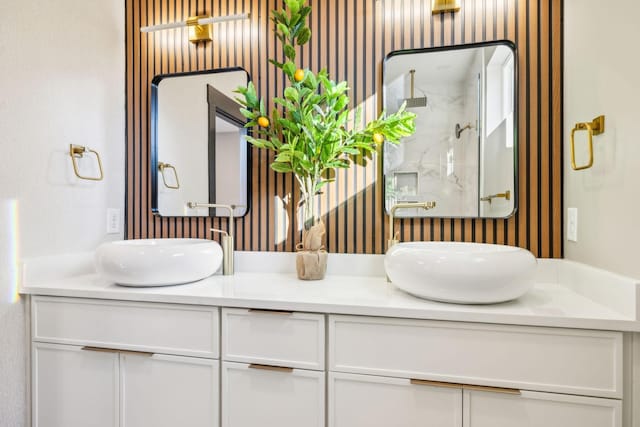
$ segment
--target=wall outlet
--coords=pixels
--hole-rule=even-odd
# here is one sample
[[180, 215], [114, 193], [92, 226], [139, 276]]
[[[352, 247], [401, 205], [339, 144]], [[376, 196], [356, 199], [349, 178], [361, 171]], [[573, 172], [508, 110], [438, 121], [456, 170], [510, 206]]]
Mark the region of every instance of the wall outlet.
[[567, 208], [567, 240], [570, 241], [577, 242], [578, 228], [578, 208]]
[[116, 234], [120, 233], [120, 221], [121, 223], [120, 209], [114, 208], [108, 208], [107, 211], [107, 234]]

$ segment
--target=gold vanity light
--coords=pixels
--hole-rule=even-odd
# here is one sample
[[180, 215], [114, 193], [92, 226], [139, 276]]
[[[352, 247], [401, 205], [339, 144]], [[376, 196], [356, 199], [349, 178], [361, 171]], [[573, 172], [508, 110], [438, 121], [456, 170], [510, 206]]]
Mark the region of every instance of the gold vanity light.
[[432, 0], [432, 14], [437, 14], [449, 12], [456, 12], [460, 11], [460, 0]]
[[202, 25], [197, 22], [201, 19], [208, 18], [210, 17], [207, 15], [200, 15], [196, 16], [190, 17], [187, 20], [187, 24], [189, 31], [189, 42], [196, 43], [206, 41], [212, 41], [212, 36], [211, 25], [206, 24]]
[[212, 41], [211, 24], [223, 22], [248, 19], [251, 15], [248, 13], [244, 13], [242, 14], [230, 15], [226, 16], [212, 17], [208, 15], [198, 15], [189, 17], [188, 20], [171, 23], [141, 27], [140, 31], [144, 33], [162, 30], [188, 27], [189, 31], [189, 42], [196, 43], [207, 41]]

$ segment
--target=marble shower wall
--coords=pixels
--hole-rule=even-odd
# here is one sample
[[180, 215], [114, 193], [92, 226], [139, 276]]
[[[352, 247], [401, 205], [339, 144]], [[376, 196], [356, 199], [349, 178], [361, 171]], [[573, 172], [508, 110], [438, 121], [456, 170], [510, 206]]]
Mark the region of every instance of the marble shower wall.
[[[472, 77], [463, 81], [444, 84], [438, 83], [417, 86], [415, 97], [427, 96], [427, 107], [409, 109], [417, 114], [415, 134], [403, 140], [400, 146], [387, 150], [385, 160], [385, 173], [393, 174], [395, 178], [388, 184], [394, 184], [391, 190], [392, 197], [387, 197], [387, 209], [395, 202], [410, 201], [437, 201], [436, 208], [427, 212], [420, 210], [408, 210], [398, 211], [398, 216], [427, 216], [451, 217], [478, 216], [478, 146], [475, 125], [477, 121], [477, 73], [471, 71]], [[456, 138], [455, 129], [458, 123], [462, 126], [471, 123], [473, 128], [462, 133], [460, 139]], [[410, 93], [406, 82], [405, 91], [399, 93]]]

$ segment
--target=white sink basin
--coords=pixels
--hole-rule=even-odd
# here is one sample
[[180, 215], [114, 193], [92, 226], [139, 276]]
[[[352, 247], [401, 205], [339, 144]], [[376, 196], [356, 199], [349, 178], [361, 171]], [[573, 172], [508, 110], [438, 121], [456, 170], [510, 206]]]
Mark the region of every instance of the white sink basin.
[[473, 243], [443, 242], [408, 242], [394, 245], [385, 256], [385, 268], [388, 278], [399, 288], [418, 297], [445, 302], [472, 304], [489, 304], [513, 300], [523, 295], [533, 286], [537, 261], [532, 253], [524, 249], [510, 246]]
[[209, 276], [216, 272], [221, 265], [223, 256], [221, 248], [217, 242], [203, 239], [140, 239], [104, 243], [97, 248], [95, 256], [95, 262], [98, 273], [108, 280], [121, 285], [138, 287], [176, 285], [200, 280]]

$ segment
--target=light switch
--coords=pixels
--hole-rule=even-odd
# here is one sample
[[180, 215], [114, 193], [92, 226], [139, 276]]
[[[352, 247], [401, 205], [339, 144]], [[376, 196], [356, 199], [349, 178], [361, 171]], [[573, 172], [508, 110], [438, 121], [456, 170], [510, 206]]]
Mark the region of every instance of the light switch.
[[107, 211], [107, 234], [118, 234], [120, 231], [120, 209], [114, 208], [108, 208]]
[[578, 228], [578, 208], [568, 208], [567, 213], [567, 240], [570, 241], [577, 242]]

